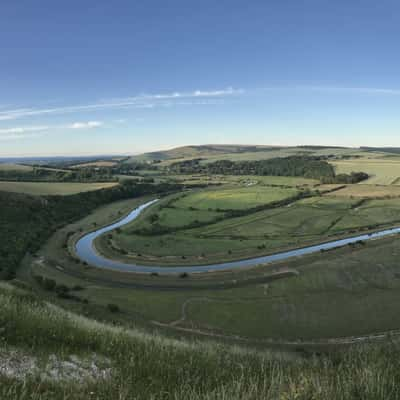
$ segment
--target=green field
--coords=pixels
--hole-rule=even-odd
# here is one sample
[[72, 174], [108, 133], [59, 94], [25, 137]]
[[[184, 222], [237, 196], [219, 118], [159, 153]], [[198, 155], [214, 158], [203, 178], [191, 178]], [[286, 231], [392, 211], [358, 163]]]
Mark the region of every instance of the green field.
[[[216, 238], [214, 234], [209, 234], [208, 229], [218, 227], [226, 221], [232, 221], [236, 222], [251, 217], [258, 219], [267, 217], [251, 210], [256, 207], [265, 207], [274, 202], [289, 199], [301, 193], [296, 189], [288, 188], [275, 188], [264, 186], [240, 187], [210, 190], [212, 189], [191, 192], [165, 200], [149, 209], [137, 220], [123, 228], [121, 233], [112, 235], [112, 247], [109, 246], [109, 236], [98, 239], [99, 250], [104, 253], [115, 256], [115, 249], [124, 249], [133, 256], [139, 257], [141, 261], [147, 262], [151, 261], [163, 264], [177, 263], [181, 264], [190, 263], [202, 263], [248, 256], [255, 252], [259, 254], [271, 245], [267, 244], [264, 235], [255, 238], [249, 237], [242, 240], [230, 235], [224, 235], [220, 238]], [[227, 215], [229, 210], [245, 212], [250, 212], [250, 216], [239, 218], [232, 218]], [[162, 230], [163, 234], [141, 234], [142, 231]]]
[[[268, 193], [273, 188], [257, 187], [199, 191], [173, 198], [172, 202], [167, 200], [151, 207], [141, 217], [125, 227], [118, 233], [97, 239], [96, 245], [101, 253], [113, 258], [144, 263], [165, 265], [176, 264], [183, 265], [211, 263], [250, 257], [302, 246], [363, 231], [400, 223], [400, 203], [396, 198], [392, 199], [373, 200], [353, 198], [349, 196], [334, 196], [335, 192], [328, 196], [318, 196], [296, 201], [286, 206], [246, 213], [242, 216], [231, 216], [221, 208], [224, 204], [227, 209], [243, 210], [244, 205], [252, 207], [267, 203]], [[290, 189], [279, 188], [278, 193], [287, 196], [296, 194]], [[245, 196], [252, 194], [251, 202]], [[262, 197], [266, 203], [259, 201]], [[363, 186], [353, 185], [357, 188]], [[255, 195], [258, 190], [259, 196]]]
[[224, 291], [223, 295], [215, 294], [201, 294], [186, 306], [186, 318], [180, 325], [249, 337], [303, 339], [355, 336], [380, 331], [398, 329], [400, 325], [397, 305], [400, 299], [400, 270], [397, 263], [399, 239], [377, 246], [373, 245], [364, 249], [350, 251], [344, 250], [312, 260], [300, 260], [287, 263], [287, 268], [296, 268], [300, 275], [266, 284], [251, 286], [247, 288]]
[[271, 186], [297, 187], [306, 186], [312, 187], [320, 183], [318, 180], [311, 179], [300, 177], [272, 176], [254, 176], [240, 175], [242, 176], [234, 175], [213, 175], [199, 174], [187, 175], [183, 174], [177, 175], [171, 174], [167, 174], [163, 176], [157, 176], [161, 179], [178, 182], [187, 185], [203, 185], [201, 184], [209, 185], [232, 184], [244, 186], [260, 185]]
[[18, 182], [0, 181], [0, 191], [31, 194], [34, 195], [69, 195], [87, 191], [91, 191], [111, 187], [117, 185], [117, 183], [110, 182], [100, 183], [82, 183], [46, 182]]
[[173, 204], [178, 208], [182, 208], [186, 209], [193, 208], [201, 210], [216, 209], [228, 210], [231, 209], [246, 209], [281, 200], [295, 195], [299, 192], [295, 189], [273, 188], [258, 186], [254, 186], [250, 183], [248, 187], [237, 187], [229, 189], [200, 191], [181, 198]]

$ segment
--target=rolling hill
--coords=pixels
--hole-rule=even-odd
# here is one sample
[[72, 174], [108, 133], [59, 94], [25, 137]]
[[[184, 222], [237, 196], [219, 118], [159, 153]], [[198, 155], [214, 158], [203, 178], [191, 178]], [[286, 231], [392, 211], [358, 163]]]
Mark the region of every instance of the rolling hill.
[[250, 152], [255, 152], [273, 150], [279, 149], [279, 147], [259, 145], [217, 145], [211, 144], [209, 145], [197, 145], [183, 146], [163, 151], [150, 152], [131, 157], [127, 162], [140, 161], [150, 161], [157, 160], [162, 161], [167, 160], [184, 159], [202, 157], [206, 158], [215, 155]]

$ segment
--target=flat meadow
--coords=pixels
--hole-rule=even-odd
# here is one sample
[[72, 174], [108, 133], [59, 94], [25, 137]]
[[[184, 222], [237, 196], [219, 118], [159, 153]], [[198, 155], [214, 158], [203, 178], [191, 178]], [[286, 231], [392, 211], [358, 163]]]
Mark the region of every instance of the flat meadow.
[[213, 209], [243, 209], [255, 207], [294, 196], [299, 193], [296, 189], [288, 188], [274, 188], [263, 186], [258, 186], [254, 185], [250, 182], [244, 187], [237, 187], [218, 190], [209, 190], [199, 191], [179, 199], [173, 204], [179, 208], [192, 208], [204, 210]]

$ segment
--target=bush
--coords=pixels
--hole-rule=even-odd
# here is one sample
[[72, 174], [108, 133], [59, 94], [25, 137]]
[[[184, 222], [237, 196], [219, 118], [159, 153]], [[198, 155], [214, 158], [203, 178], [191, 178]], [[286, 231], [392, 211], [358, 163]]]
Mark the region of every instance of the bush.
[[59, 295], [61, 296], [67, 294], [69, 292], [69, 288], [65, 285], [64, 284], [60, 284], [55, 286], [55, 292]]
[[46, 290], [51, 291], [55, 290], [56, 286], [56, 281], [53, 279], [48, 278], [44, 278], [43, 281], [43, 288]]
[[120, 310], [119, 306], [115, 304], [110, 303], [106, 305], [108, 306], [107, 307], [110, 312], [115, 313], [119, 312]]
[[43, 277], [40, 275], [34, 275], [34, 278], [37, 283], [41, 286], [43, 286]]

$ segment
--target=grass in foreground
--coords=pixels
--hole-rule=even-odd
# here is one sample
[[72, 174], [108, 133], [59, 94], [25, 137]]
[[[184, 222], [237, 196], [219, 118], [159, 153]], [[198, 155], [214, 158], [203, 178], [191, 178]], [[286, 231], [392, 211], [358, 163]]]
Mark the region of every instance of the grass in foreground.
[[400, 345], [394, 342], [357, 347], [329, 355], [311, 356], [305, 358], [208, 342], [168, 339], [157, 334], [150, 334], [134, 328], [126, 329], [99, 323], [67, 312], [37, 300], [33, 296], [2, 285], [0, 292], [0, 323], [2, 327], [2, 349], [16, 348], [20, 353], [32, 356], [65, 358], [72, 354], [80, 358], [92, 354], [110, 359], [111, 373], [109, 378], [72, 383], [56, 379], [44, 380], [38, 374], [24, 378], [0, 376], [0, 397], [10, 399], [35, 399], [39, 400], [76, 399], [179, 399], [283, 399], [318, 400], [337, 399], [394, 400], [400, 397]]

